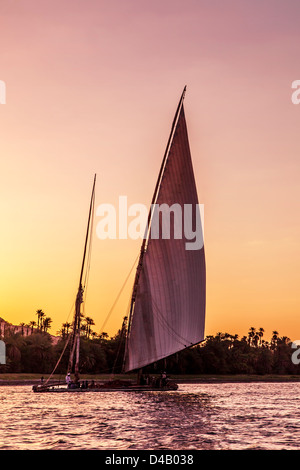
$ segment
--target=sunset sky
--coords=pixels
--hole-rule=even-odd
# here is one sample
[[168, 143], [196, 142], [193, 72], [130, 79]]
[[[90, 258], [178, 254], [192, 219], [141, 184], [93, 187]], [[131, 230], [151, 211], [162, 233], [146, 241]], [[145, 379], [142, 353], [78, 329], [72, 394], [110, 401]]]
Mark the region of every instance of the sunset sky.
[[[300, 3], [296, 0], [109, 0], [47, 0], [0, 0], [0, 79], [6, 83], [6, 104], [0, 104], [0, 317], [14, 324], [36, 320], [35, 310], [42, 309], [53, 321], [51, 331], [54, 335], [65, 321], [71, 321], [79, 275], [93, 176], [97, 172], [96, 207], [102, 203], [117, 204], [120, 195], [128, 196], [128, 203], [150, 203], [173, 118], [183, 87], [187, 85], [185, 109], [199, 199], [205, 208], [205, 242], [207, 274], [206, 336], [221, 331], [244, 336], [250, 327], [264, 327], [267, 340], [275, 329], [293, 340], [300, 339], [300, 249], [300, 184], [300, 106], [292, 103], [292, 81], [299, 79]], [[94, 229], [93, 251], [85, 311], [95, 322], [94, 330], [99, 333], [110, 309], [139, 252], [141, 240], [98, 240]], [[127, 312], [134, 272], [103, 330], [114, 335]]]

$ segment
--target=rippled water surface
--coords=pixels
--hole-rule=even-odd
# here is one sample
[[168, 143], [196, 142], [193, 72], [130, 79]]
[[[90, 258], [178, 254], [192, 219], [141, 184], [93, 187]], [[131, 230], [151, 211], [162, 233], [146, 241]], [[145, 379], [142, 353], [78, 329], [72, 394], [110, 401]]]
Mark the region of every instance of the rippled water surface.
[[170, 450], [203, 449], [300, 449], [300, 432], [299, 383], [269, 384], [265, 383], [241, 384], [198, 384], [180, 385], [178, 390], [173, 392], [114, 393], [33, 394], [29, 386], [7, 387], [0, 387], [0, 449], [104, 449], [119, 450], [128, 449], [147, 450], [166, 449]]

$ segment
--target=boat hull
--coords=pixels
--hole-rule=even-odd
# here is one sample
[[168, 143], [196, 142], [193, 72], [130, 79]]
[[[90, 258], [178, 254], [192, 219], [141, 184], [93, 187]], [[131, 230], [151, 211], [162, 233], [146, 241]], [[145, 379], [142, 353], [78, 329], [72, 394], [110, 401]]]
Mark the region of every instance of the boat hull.
[[97, 385], [93, 387], [83, 388], [79, 387], [75, 388], [65, 386], [60, 384], [53, 385], [36, 385], [32, 387], [33, 392], [38, 393], [81, 393], [118, 392], [136, 392], [159, 391], [173, 391], [178, 389], [178, 385], [173, 381], [169, 380], [164, 386], [142, 385], [135, 384], [129, 385], [123, 385], [119, 383], [109, 382], [105, 384]]
[[178, 389], [178, 384], [172, 384], [172, 386], [168, 386], [160, 388], [146, 387], [141, 386], [131, 387], [122, 387], [118, 388], [112, 387], [106, 387], [86, 389], [76, 388], [75, 389], [59, 387], [43, 387], [33, 386], [33, 392], [38, 393], [94, 393], [117, 392], [149, 392], [147, 391], [155, 392], [160, 391], [158, 392], [165, 391], [173, 391]]

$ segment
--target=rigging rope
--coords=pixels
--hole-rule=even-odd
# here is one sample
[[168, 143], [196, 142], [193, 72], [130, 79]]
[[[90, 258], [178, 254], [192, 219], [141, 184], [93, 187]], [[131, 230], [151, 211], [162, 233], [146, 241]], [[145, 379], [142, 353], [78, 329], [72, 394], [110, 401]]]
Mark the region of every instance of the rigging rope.
[[66, 349], [68, 344], [71, 337], [71, 334], [69, 334], [66, 342], [62, 352], [52, 372], [46, 381], [45, 385], [47, 385], [47, 384], [53, 375], [61, 360]]
[[94, 216], [94, 200], [93, 198], [92, 207], [92, 215], [90, 229], [89, 241], [88, 250], [86, 269], [85, 277], [84, 282], [84, 288], [86, 288], [88, 281], [91, 263], [91, 259], [92, 245], [93, 238], [92, 233], [93, 235]]
[[153, 308], [153, 313], [161, 324], [162, 328], [165, 328], [169, 335], [176, 341], [186, 347], [190, 343], [191, 345], [191, 342], [178, 333], [176, 331], [167, 321], [162, 312], [159, 308], [154, 299], [152, 299], [153, 305], [156, 310], [156, 314]]
[[138, 255], [135, 260], [132, 267], [129, 272], [114, 302], [110, 310], [109, 311], [100, 331], [101, 332], [103, 332], [104, 327], [106, 324], [113, 310], [123, 291], [132, 272], [134, 268], [139, 257], [139, 255]]

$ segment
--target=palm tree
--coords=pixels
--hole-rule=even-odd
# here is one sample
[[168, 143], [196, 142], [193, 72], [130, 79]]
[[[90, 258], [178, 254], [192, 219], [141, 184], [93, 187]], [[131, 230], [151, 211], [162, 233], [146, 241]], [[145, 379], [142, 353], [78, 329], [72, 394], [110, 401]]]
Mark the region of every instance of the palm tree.
[[271, 341], [271, 349], [276, 349], [276, 347], [278, 339], [278, 333], [279, 335], [278, 330], [277, 332], [276, 330], [272, 332], [272, 336], [273, 334]]
[[248, 344], [251, 345], [252, 345], [253, 339], [255, 335], [256, 329], [257, 328], [251, 327], [250, 328], [250, 329], [248, 333]]
[[72, 326], [71, 323], [67, 322], [65, 323], [63, 323], [62, 326], [61, 330], [58, 332], [62, 337], [63, 339], [66, 336], [68, 336], [70, 327]]
[[69, 334], [69, 330], [71, 327], [71, 323], [67, 322], [63, 324], [63, 327], [65, 328], [65, 332], [67, 336]]
[[21, 327], [21, 335], [24, 336], [24, 328], [25, 324], [26, 323], [22, 322], [18, 325]]
[[95, 324], [93, 319], [89, 317], [85, 317], [86, 327], [86, 336], [89, 340], [91, 333], [91, 326]]
[[43, 326], [44, 332], [48, 332], [46, 331], [50, 328], [52, 321], [53, 320], [49, 317], [46, 317], [43, 322]]
[[84, 334], [82, 336], [88, 337], [87, 336], [87, 325], [86, 325], [82, 323], [81, 323], [80, 327], [80, 331]]
[[36, 322], [34, 321], [30, 321], [29, 325], [31, 328], [31, 334], [33, 334], [33, 329], [36, 325]]
[[26, 325], [25, 323], [26, 331], [26, 336], [30, 335], [29, 334], [29, 332], [30, 326], [28, 322]]
[[252, 341], [255, 347], [258, 347], [259, 339], [260, 338], [258, 332], [256, 332], [252, 339]]
[[219, 332], [218, 332], [216, 336], [216, 337], [220, 342], [223, 336], [223, 333]]
[[43, 311], [41, 311], [40, 316], [40, 328], [41, 332], [43, 330], [43, 326], [45, 314]]
[[102, 332], [99, 336], [100, 340], [104, 340], [108, 338], [109, 337], [108, 333], [104, 332]]
[[263, 328], [259, 328], [259, 332], [257, 333], [260, 339], [259, 341], [259, 345], [262, 346], [262, 338], [264, 333], [264, 329]]
[[45, 314], [42, 309], [38, 309], [36, 312], [36, 314], [38, 317], [37, 329], [41, 328], [42, 326], [42, 318], [43, 318]]

